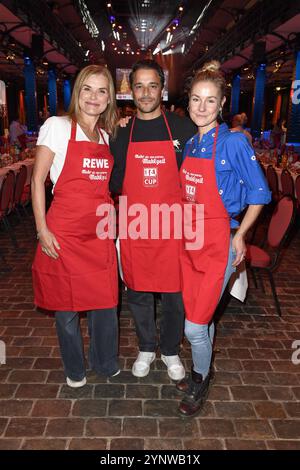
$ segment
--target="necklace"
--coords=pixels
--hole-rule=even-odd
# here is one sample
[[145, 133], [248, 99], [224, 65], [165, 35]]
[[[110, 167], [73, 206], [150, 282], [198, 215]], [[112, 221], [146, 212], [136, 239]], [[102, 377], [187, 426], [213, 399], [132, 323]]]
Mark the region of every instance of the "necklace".
[[80, 126], [84, 133], [90, 141], [98, 143], [99, 141], [99, 132], [97, 127], [96, 126], [92, 132], [86, 125], [85, 125], [79, 122], [78, 121], [79, 126]]

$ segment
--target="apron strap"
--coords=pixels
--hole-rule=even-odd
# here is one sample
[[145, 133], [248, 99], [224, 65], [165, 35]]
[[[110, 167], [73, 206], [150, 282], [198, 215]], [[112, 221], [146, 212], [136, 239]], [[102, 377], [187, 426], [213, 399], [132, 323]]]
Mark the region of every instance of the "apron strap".
[[[219, 129], [219, 124], [217, 124], [216, 129], [215, 135], [214, 139], [213, 148], [212, 160], [214, 160], [216, 155], [216, 147], [218, 135]], [[189, 156], [190, 152], [192, 146], [194, 141], [194, 137], [193, 137], [191, 142], [188, 148], [188, 150], [185, 156], [185, 157]], [[198, 135], [197, 133], [195, 137]]]
[[217, 124], [216, 129], [214, 140], [213, 151], [212, 160], [215, 160], [216, 152], [216, 148], [218, 135], [219, 129], [219, 124]]
[[[170, 141], [173, 142], [173, 139], [169, 125], [164, 112], [165, 111], [161, 111], [166, 125]], [[133, 142], [132, 141], [132, 138], [133, 130], [135, 122], [136, 116], [134, 116], [132, 123], [132, 125], [130, 131], [129, 143]]]
[[171, 132], [168, 122], [166, 118], [165, 112], [162, 109], [162, 114], [166, 125], [169, 136], [170, 141], [173, 142], [173, 138]]
[[76, 120], [75, 122], [72, 118], [71, 127], [71, 140], [76, 140], [76, 127], [77, 125]]
[[129, 145], [132, 141], [132, 137], [134, 124], [136, 119], [136, 116], [134, 116], [132, 120], [132, 124], [131, 126], [129, 140]]
[[[71, 140], [76, 140], [76, 130], [77, 122], [74, 120], [72, 120], [71, 127]], [[104, 136], [102, 132], [100, 127], [98, 127], [98, 130], [103, 141], [103, 143], [108, 149], [109, 147], [104, 138]]]

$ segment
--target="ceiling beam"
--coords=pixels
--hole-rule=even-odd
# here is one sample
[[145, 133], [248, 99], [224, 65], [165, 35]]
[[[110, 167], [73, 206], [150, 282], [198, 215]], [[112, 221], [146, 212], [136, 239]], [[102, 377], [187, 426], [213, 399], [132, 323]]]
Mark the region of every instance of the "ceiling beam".
[[299, 1], [298, 3], [293, 0], [274, 0], [271, 2], [268, 0], [262, 0], [254, 5], [229, 31], [222, 36], [222, 40], [216, 40], [214, 44], [209, 48], [208, 52], [203, 55], [193, 64], [188, 73], [190, 74], [193, 69], [200, 68], [203, 63], [216, 58], [222, 62], [236, 55], [234, 50], [251, 39], [253, 43], [265, 36], [266, 34], [270, 34], [272, 30], [279, 26], [300, 12]]
[[85, 57], [83, 52], [80, 48], [75, 38], [59, 19], [52, 12], [45, 0], [2, 0], [3, 5], [25, 23], [34, 31], [43, 34], [44, 38], [60, 53], [67, 56], [73, 65], [80, 67], [84, 64]]

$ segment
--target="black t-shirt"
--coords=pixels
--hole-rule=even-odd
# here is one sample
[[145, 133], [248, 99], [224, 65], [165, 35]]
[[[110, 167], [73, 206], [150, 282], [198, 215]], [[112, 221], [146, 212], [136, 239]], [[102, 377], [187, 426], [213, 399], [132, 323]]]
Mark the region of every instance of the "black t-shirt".
[[[122, 187], [125, 174], [127, 153], [131, 128], [134, 120], [132, 118], [125, 128], [119, 127], [116, 138], [110, 141], [110, 146], [111, 152], [114, 158], [114, 166], [111, 177], [110, 184], [110, 192], [117, 194], [121, 194]], [[197, 132], [197, 128], [189, 118], [185, 117], [181, 117], [174, 113], [166, 112], [166, 116], [170, 129], [174, 144], [178, 169], [180, 168], [182, 161], [182, 155], [186, 141], [190, 138]], [[133, 142], [165, 141], [169, 139], [168, 131], [162, 114], [160, 116], [151, 120], [143, 120], [136, 117], [132, 138]]]

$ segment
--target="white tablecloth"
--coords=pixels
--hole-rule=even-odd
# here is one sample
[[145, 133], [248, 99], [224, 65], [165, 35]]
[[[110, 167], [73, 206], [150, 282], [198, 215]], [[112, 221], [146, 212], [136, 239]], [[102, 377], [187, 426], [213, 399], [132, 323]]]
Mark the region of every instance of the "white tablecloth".
[[0, 168], [0, 188], [1, 188], [3, 180], [7, 172], [10, 170], [14, 171], [15, 175], [17, 173], [22, 165], [25, 165], [27, 168], [27, 179], [25, 185], [26, 185], [30, 184], [34, 163], [34, 158], [30, 158], [32, 159], [28, 159], [6, 166], [7, 167]]

